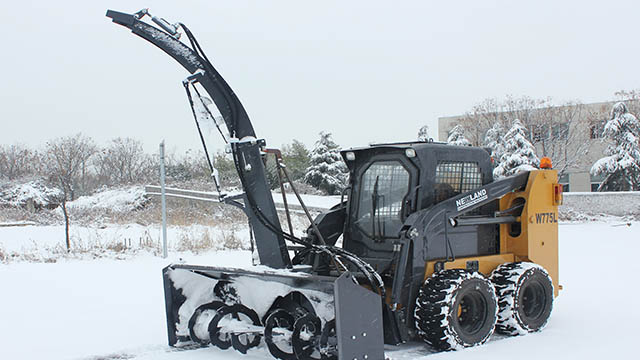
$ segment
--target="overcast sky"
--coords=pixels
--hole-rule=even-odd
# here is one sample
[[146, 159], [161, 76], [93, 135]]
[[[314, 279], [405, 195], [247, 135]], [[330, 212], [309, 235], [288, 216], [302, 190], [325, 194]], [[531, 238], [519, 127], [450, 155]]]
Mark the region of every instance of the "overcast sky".
[[199, 149], [199, 142], [181, 82], [188, 74], [170, 57], [104, 16], [107, 8], [132, 13], [148, 6], [152, 14], [189, 25], [208, 56], [242, 101], [259, 135], [275, 148], [296, 138], [311, 146], [322, 130], [333, 132], [335, 141], [344, 147], [365, 145], [371, 142], [413, 140], [420, 125], [429, 124], [433, 138], [437, 135], [437, 117], [463, 113], [487, 97], [521, 96], [552, 97], [558, 101], [577, 99], [587, 102], [610, 100], [616, 90], [640, 88], [639, 1], [371, 1], [213, 1], [120, 1], [20, 1], [3, 1], [0, 6], [0, 19], [4, 32], [0, 71], [1, 122], [0, 144], [22, 143], [38, 147], [50, 138], [83, 132], [103, 144], [116, 136], [142, 139], [148, 151], [155, 151], [160, 140], [165, 139], [170, 150], [183, 151], [190, 148]]

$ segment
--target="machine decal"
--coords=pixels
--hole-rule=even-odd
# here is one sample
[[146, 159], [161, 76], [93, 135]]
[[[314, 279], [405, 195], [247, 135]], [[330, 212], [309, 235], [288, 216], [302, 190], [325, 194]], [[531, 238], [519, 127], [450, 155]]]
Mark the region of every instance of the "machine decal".
[[558, 223], [556, 213], [552, 212], [546, 212], [544, 213], [536, 213], [532, 216], [530, 218], [530, 222], [533, 223], [539, 224], [550, 223]]
[[460, 199], [456, 200], [457, 211], [460, 211], [488, 199], [487, 191], [486, 189], [482, 189], [472, 194], [466, 196]]

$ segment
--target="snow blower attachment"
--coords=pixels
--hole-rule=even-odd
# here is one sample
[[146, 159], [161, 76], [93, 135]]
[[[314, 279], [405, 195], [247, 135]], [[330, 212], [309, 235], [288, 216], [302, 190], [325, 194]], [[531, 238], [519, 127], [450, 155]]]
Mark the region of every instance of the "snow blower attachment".
[[[558, 183], [557, 173], [548, 162], [542, 168], [494, 181], [490, 156], [486, 149], [425, 142], [379, 144], [341, 152], [351, 175], [339, 205], [313, 218], [291, 182], [278, 150], [267, 149], [265, 141], [257, 137], [248, 116], [237, 96], [209, 61], [187, 26], [151, 16], [146, 8], [132, 15], [109, 10], [107, 16], [172, 56], [190, 73], [183, 83], [221, 202], [242, 209], [248, 218], [252, 240], [260, 265], [250, 270], [179, 264], [168, 265], [163, 272], [169, 345], [183, 347], [210, 345], [243, 353], [263, 343], [274, 357], [285, 360], [328, 359], [384, 360], [384, 344], [396, 345], [419, 339], [440, 350], [453, 350], [485, 343], [495, 330], [505, 334], [518, 335], [541, 330], [550, 316], [554, 297], [558, 295], [558, 206], [562, 201], [562, 188]], [[295, 237], [284, 197], [289, 231], [282, 230], [265, 173], [265, 158], [274, 154], [281, 187], [288, 182], [311, 223], [304, 237]], [[227, 197], [220, 189], [202, 131], [204, 124], [215, 126], [230, 150], [244, 193]], [[158, 27], [143, 21], [148, 16]], [[179, 41], [182, 33], [190, 45]]]
[[169, 344], [173, 346], [187, 345], [194, 342], [205, 345], [210, 343], [222, 349], [233, 348], [243, 353], [259, 344], [262, 337], [272, 355], [281, 359], [337, 359], [338, 352], [352, 358], [372, 359], [383, 353], [381, 301], [378, 295], [356, 284], [348, 272], [337, 278], [311, 275], [302, 272], [278, 271], [274, 270], [254, 271], [183, 265], [171, 265], [164, 269], [164, 277]]

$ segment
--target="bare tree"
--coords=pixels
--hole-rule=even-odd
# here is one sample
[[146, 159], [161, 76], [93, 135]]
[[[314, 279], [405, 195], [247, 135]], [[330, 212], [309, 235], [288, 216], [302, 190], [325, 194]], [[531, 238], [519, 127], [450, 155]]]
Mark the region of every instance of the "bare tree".
[[105, 183], [112, 184], [123, 184], [140, 183], [149, 180], [154, 172], [154, 160], [151, 156], [144, 153], [141, 142], [131, 138], [117, 138], [112, 140], [108, 146], [99, 152], [95, 160], [95, 165], [97, 169], [98, 175]]
[[496, 124], [503, 128], [510, 128], [512, 120], [519, 119], [525, 129], [525, 138], [535, 146], [538, 155], [550, 157], [556, 168], [561, 176], [583, 159], [589, 148], [590, 128], [596, 115], [591, 113], [584, 104], [577, 101], [570, 101], [558, 106], [553, 106], [551, 98], [537, 99], [526, 97], [518, 97], [508, 96], [503, 100], [490, 98], [475, 106], [471, 111], [467, 112], [460, 124], [465, 127], [467, 138], [475, 145], [481, 145], [487, 131]]
[[510, 124], [504, 113], [505, 110], [503, 104], [495, 98], [488, 98], [483, 101], [472, 108], [469, 112], [465, 113], [464, 118], [458, 123], [466, 129], [466, 138], [475, 146], [481, 145], [487, 130], [491, 128], [494, 124], [498, 123], [504, 128], [509, 128]]
[[549, 98], [545, 99], [536, 99], [525, 96], [521, 97], [507, 96], [503, 101], [495, 98], [488, 98], [473, 107], [472, 110], [466, 113], [460, 123], [466, 130], [467, 139], [475, 146], [481, 145], [487, 131], [497, 123], [504, 129], [509, 129], [513, 121], [517, 118], [528, 129], [527, 136], [530, 142], [534, 142], [532, 130], [537, 122], [537, 120], [547, 108], [551, 107], [551, 101]]
[[80, 183], [80, 179], [85, 175], [86, 169], [86, 165], [95, 151], [95, 145], [91, 139], [79, 133], [73, 136], [63, 137], [47, 142], [46, 147], [46, 161], [47, 171], [52, 182], [58, 186], [63, 193], [61, 202], [65, 223], [66, 249], [70, 252], [70, 244], [69, 231], [70, 221], [67, 209], [67, 201], [74, 200], [76, 193], [76, 186]]
[[39, 155], [37, 151], [34, 151], [21, 144], [15, 144], [4, 146], [0, 145], [0, 178], [12, 180], [27, 176], [36, 175], [39, 171]]
[[563, 175], [571, 168], [577, 165], [589, 151], [589, 141], [590, 121], [592, 114], [587, 109], [585, 105], [577, 101], [569, 101], [560, 106], [543, 108], [532, 118], [529, 126], [531, 139], [538, 149], [539, 155], [551, 158], [554, 168], [558, 170], [559, 177]]
[[639, 118], [640, 118], [640, 89], [635, 90], [622, 90], [615, 92], [615, 96], [618, 101], [622, 101], [625, 105], [630, 113]]

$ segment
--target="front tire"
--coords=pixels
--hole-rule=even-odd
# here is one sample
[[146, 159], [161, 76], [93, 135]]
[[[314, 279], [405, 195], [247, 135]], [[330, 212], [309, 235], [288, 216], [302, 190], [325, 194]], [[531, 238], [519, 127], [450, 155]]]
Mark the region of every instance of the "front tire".
[[418, 334], [425, 342], [440, 350], [454, 350], [478, 345], [486, 342], [493, 333], [496, 323], [498, 306], [494, 286], [482, 274], [475, 272], [470, 272], [460, 269], [453, 269], [440, 272], [427, 279], [421, 289], [417, 299], [414, 314], [415, 323]]
[[518, 262], [516, 263], [506, 263], [499, 266], [492, 272], [491, 279], [496, 289], [499, 302], [499, 310], [496, 330], [502, 334], [513, 335], [522, 335], [532, 332], [540, 331], [546, 324], [552, 311], [554, 290], [552, 281], [545, 269], [539, 265], [527, 262]]

